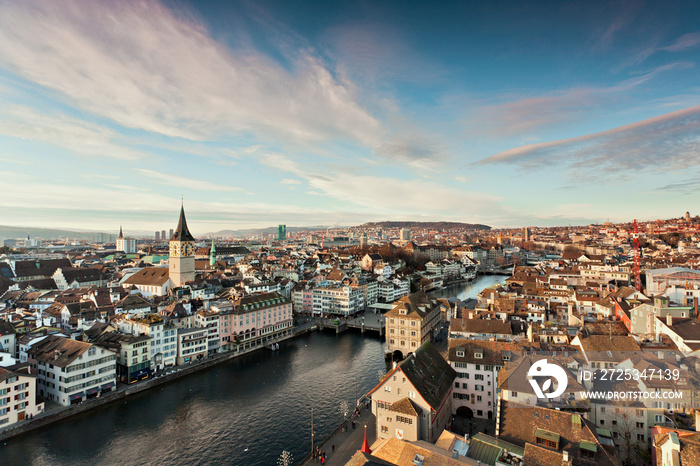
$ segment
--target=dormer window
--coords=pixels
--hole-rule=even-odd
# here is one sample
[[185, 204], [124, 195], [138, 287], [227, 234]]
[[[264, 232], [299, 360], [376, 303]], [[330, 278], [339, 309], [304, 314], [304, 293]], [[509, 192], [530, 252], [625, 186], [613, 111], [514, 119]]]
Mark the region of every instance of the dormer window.
[[539, 445], [556, 450], [558, 450], [560, 441], [560, 435], [556, 433], [545, 430], [544, 429], [536, 428], [535, 431], [536, 444]]
[[474, 355], [475, 359], [482, 359], [483, 357], [483, 352], [481, 351], [477, 351], [479, 352], [475, 352]]

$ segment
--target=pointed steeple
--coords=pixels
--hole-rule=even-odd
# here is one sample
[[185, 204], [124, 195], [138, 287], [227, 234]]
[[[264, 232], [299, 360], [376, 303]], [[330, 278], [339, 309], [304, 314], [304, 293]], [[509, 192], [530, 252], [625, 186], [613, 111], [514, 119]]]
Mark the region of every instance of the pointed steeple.
[[180, 215], [177, 227], [174, 231], [170, 241], [195, 241], [189, 230], [187, 226], [184, 210], [184, 203], [181, 207]]
[[212, 240], [212, 244], [210, 252], [210, 266], [212, 266], [215, 264], [216, 260], [216, 250], [214, 240]]
[[124, 238], [123, 233], [123, 229], [121, 224], [120, 227], [120, 232], [118, 238]]
[[367, 454], [371, 454], [371, 452], [367, 439], [367, 427], [365, 424], [364, 429], [364, 440], [360, 451]]

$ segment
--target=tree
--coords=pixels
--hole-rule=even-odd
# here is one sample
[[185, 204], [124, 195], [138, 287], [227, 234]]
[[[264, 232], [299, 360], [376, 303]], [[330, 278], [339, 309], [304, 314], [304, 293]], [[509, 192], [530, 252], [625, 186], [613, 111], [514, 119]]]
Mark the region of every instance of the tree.
[[293, 460], [291, 452], [284, 450], [286, 451], [283, 451], [279, 458], [277, 462], [278, 466], [291, 466], [293, 462]]
[[634, 402], [628, 399], [619, 399], [611, 403], [610, 409], [615, 413], [612, 422], [612, 431], [617, 434], [616, 442], [620, 442], [620, 456], [623, 460], [625, 464], [632, 465], [642, 464], [639, 456], [637, 450], [646, 448], [646, 443], [640, 441], [637, 437], [638, 433], [646, 434], [646, 429], [638, 425], [645, 426], [645, 416], [637, 416], [637, 410], [644, 410], [644, 405], [638, 402]]

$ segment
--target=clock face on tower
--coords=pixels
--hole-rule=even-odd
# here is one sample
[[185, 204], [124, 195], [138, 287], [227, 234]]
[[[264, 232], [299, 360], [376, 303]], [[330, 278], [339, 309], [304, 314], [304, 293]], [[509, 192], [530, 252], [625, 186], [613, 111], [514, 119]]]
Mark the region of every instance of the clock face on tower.
[[186, 242], [182, 244], [182, 254], [184, 257], [188, 257], [193, 255], [194, 251], [193, 245], [188, 242]]
[[180, 244], [177, 242], [171, 242], [170, 244], [170, 248], [169, 255], [172, 257], [178, 257], [180, 253]]

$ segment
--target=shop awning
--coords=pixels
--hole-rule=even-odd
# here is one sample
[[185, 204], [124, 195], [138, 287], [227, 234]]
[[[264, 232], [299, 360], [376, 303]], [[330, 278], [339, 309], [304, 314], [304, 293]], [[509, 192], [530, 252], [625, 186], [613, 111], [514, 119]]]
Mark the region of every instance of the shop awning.
[[110, 390], [112, 389], [117, 385], [113, 382], [109, 382], [109, 383], [101, 385], [101, 390]]
[[92, 395], [97, 393], [101, 390], [99, 388], [95, 387], [93, 388], [89, 388], [91, 389], [86, 390], [86, 394], [88, 395]]
[[85, 397], [85, 393], [84, 392], [80, 392], [75, 394], [69, 395], [69, 400], [72, 401], [79, 399], [81, 399]]

